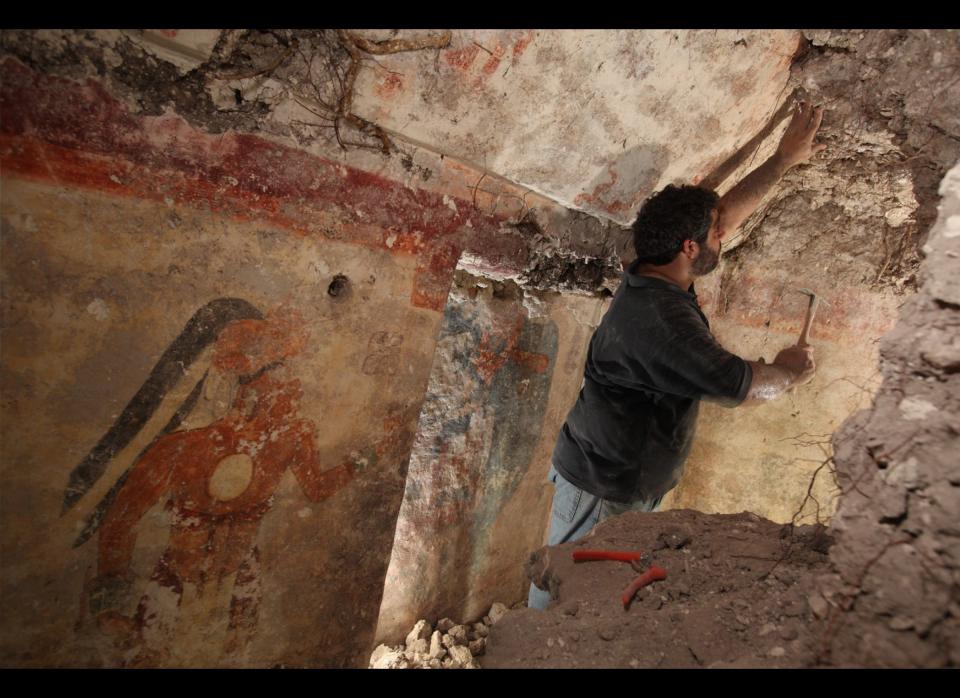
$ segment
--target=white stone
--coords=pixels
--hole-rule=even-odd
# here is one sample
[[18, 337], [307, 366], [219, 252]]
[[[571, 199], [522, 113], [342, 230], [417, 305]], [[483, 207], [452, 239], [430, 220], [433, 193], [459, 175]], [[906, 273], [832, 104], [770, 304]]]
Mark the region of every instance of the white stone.
[[420, 654], [425, 655], [429, 652], [430, 646], [430, 641], [421, 638], [416, 640], [407, 647], [408, 652], [412, 652], [415, 654]]
[[808, 598], [808, 603], [815, 616], [820, 619], [825, 618], [828, 612], [828, 603], [820, 594], [811, 594]]
[[437, 623], [436, 629], [443, 633], [448, 631], [457, 624], [449, 618], [444, 617], [440, 619]]
[[490, 624], [495, 624], [507, 613], [508, 609], [505, 605], [499, 602], [495, 602], [491, 607], [489, 612]]
[[473, 657], [469, 649], [463, 646], [454, 646], [449, 649], [450, 656], [453, 660], [454, 664], [465, 668], [469, 666], [473, 665]]
[[203, 64], [210, 56], [220, 36], [220, 29], [168, 29], [166, 30], [145, 30], [141, 33], [129, 32], [128, 38], [149, 53], [176, 66], [181, 73], [185, 73]]
[[442, 634], [438, 631], [434, 631], [430, 639], [428, 654], [430, 658], [441, 658], [445, 654], [445, 650], [441, 642]]
[[468, 629], [466, 625], [457, 625], [449, 630], [448, 634], [456, 644], [465, 646], [469, 642]]
[[908, 397], [901, 401], [898, 407], [902, 414], [904, 419], [910, 421], [916, 421], [926, 419], [929, 414], [937, 412], [937, 407], [929, 402], [920, 398]]
[[777, 627], [771, 623], [765, 623], [761, 628], [758, 633], [759, 636], [762, 637], [772, 632], [776, 631]]
[[103, 321], [109, 318], [110, 314], [109, 306], [100, 298], [97, 298], [89, 303], [86, 308], [87, 312], [95, 317], [98, 321]]
[[771, 657], [782, 657], [785, 653], [785, 648], [777, 646], [770, 650], [769, 655]]
[[406, 638], [405, 643], [406, 647], [411, 647], [414, 642], [421, 639], [425, 640], [429, 640], [432, 630], [430, 624], [425, 620], [418, 620]]
[[489, 632], [489, 628], [482, 622], [478, 622], [473, 625], [473, 629], [477, 637], [481, 637], [484, 638], [488, 636]]
[[486, 641], [483, 637], [470, 642], [468, 645], [469, 650], [473, 656], [482, 656], [485, 652], [485, 647]]
[[369, 666], [374, 669], [385, 669], [390, 668], [402, 659], [402, 650], [392, 648], [384, 644], [380, 644], [372, 653]]
[[892, 227], [899, 227], [909, 220], [914, 210], [908, 207], [895, 207], [885, 212], [885, 218], [888, 224]]
[[952, 215], [952, 216], [947, 217], [943, 232], [943, 238], [952, 238], [960, 236], [960, 215]]
[[887, 470], [885, 480], [888, 484], [895, 485], [905, 485], [908, 489], [915, 487], [919, 482], [919, 472], [917, 459], [912, 456], [905, 461], [896, 463]]

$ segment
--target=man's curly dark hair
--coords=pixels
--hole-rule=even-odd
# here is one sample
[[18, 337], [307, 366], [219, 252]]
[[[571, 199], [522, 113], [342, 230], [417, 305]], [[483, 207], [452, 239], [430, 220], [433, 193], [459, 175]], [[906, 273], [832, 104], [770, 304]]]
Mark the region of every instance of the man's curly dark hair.
[[689, 239], [702, 244], [706, 239], [711, 222], [711, 211], [718, 207], [719, 195], [710, 189], [689, 185], [678, 186], [669, 185], [648, 198], [641, 208], [632, 226], [634, 246], [639, 263], [662, 265], [670, 263], [682, 249], [683, 241]]

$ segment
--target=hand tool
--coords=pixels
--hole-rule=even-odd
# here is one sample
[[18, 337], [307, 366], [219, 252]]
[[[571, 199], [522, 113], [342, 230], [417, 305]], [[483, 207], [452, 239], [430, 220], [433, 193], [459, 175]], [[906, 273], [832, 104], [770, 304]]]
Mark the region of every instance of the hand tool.
[[805, 288], [797, 288], [796, 291], [809, 297], [809, 302], [802, 330], [797, 345], [801, 347], [805, 347], [809, 346], [809, 334], [816, 310], [819, 304], [819, 299], [813, 291]]

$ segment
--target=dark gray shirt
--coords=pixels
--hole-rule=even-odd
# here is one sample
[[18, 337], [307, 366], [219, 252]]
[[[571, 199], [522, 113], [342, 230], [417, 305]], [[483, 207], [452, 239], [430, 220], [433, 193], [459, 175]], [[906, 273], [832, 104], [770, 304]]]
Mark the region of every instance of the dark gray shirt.
[[745, 399], [753, 376], [748, 362], [722, 348], [710, 332], [708, 322], [699, 307], [692, 285], [688, 292], [666, 281], [633, 273], [634, 265], [626, 272], [609, 308], [591, 339], [585, 367], [583, 387], [560, 432], [553, 456], [555, 467], [564, 478], [593, 495], [623, 503], [664, 495], [678, 483], [693, 438], [700, 399], [709, 399], [733, 407]]

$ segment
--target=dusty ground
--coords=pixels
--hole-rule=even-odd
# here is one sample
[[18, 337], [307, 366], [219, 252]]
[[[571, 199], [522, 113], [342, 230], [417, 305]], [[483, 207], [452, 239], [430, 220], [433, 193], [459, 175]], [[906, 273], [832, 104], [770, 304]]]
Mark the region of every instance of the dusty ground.
[[[822, 526], [789, 528], [747, 513], [732, 515], [707, 515], [687, 509], [648, 514], [628, 514], [603, 522], [587, 539], [537, 551], [527, 568], [540, 587], [549, 588], [556, 599], [546, 611], [527, 609], [509, 612], [491, 631], [481, 663], [484, 668], [570, 668], [795, 667], [809, 664], [818, 651], [820, 639], [810, 631], [810, 622], [827, 608], [822, 600], [809, 601], [814, 575], [825, 570], [831, 540]], [[571, 552], [580, 549], [641, 551], [650, 554], [650, 562], [666, 569], [668, 577], [639, 591], [628, 611], [621, 604], [621, 594], [638, 573], [627, 563], [611, 561], [573, 562]]]

